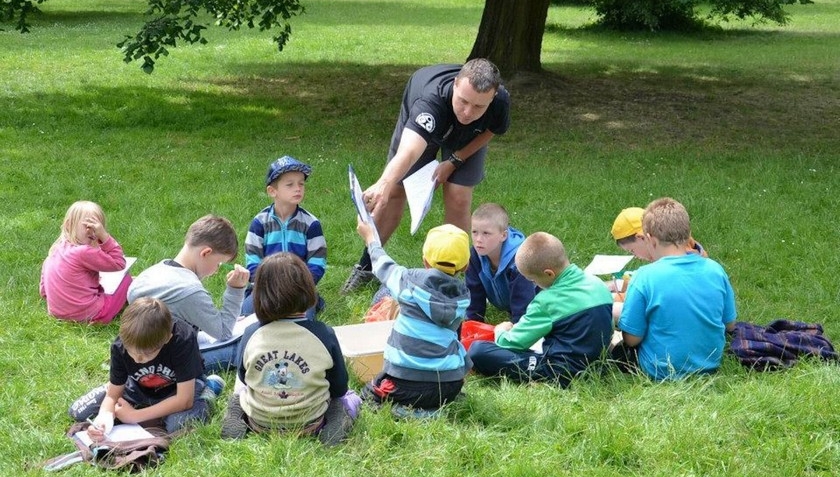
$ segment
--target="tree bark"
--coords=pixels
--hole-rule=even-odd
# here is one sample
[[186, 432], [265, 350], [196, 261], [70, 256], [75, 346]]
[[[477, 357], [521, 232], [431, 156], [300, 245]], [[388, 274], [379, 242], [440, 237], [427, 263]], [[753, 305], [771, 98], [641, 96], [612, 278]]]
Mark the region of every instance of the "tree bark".
[[487, 58], [497, 66], [504, 77], [510, 77], [519, 71], [540, 72], [541, 68], [540, 56], [543, 36], [550, 0], [485, 0], [485, 6], [475, 43], [468, 59], [479, 58]]

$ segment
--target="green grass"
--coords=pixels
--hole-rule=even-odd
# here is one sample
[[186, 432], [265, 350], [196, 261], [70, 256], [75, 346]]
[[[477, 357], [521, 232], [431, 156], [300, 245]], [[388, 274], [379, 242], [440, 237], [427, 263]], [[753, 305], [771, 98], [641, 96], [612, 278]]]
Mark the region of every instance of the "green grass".
[[[361, 251], [346, 185], [346, 165], [352, 162], [364, 185], [373, 182], [381, 171], [404, 83], [414, 68], [430, 63], [463, 61], [473, 44], [483, 1], [309, 1], [306, 14], [293, 20], [292, 42], [278, 55], [266, 33], [209, 31], [209, 45], [177, 48], [148, 77], [134, 64], [123, 64], [116, 43], [139, 26], [144, 2], [48, 0], [28, 35], [0, 31], [0, 227], [4, 246], [0, 248], [0, 313], [6, 322], [0, 335], [0, 430], [0, 475], [38, 475], [37, 463], [72, 449], [63, 434], [70, 423], [65, 411], [70, 402], [107, 377], [108, 346], [118, 326], [96, 328], [60, 323], [47, 316], [37, 293], [40, 266], [70, 202], [91, 199], [105, 207], [109, 229], [129, 254], [139, 256], [134, 273], [178, 251], [187, 225], [210, 211], [229, 217], [243, 234], [252, 216], [268, 203], [261, 182], [269, 160], [288, 153], [313, 165], [305, 206], [322, 219], [330, 252], [321, 291], [329, 304], [323, 319], [333, 325], [358, 322], [372, 292], [342, 298], [337, 291]], [[830, 339], [840, 336], [836, 218], [840, 202], [840, 0], [819, 0], [813, 5], [791, 5], [792, 22], [787, 28], [734, 22], [692, 35], [602, 32], [590, 27], [592, 11], [571, 7], [551, 7], [542, 56], [546, 74], [520, 76], [507, 81], [513, 99], [512, 128], [491, 145], [487, 178], [476, 190], [475, 202], [498, 201], [511, 211], [513, 224], [525, 232], [548, 231], [563, 239], [574, 262], [584, 266], [595, 253], [618, 253], [607, 232], [617, 211], [667, 194], [683, 202], [691, 213], [694, 235], [730, 273], [741, 319], [762, 324], [780, 317], [823, 323]], [[747, 373], [729, 356], [718, 375], [668, 385], [616, 374], [583, 377], [565, 392], [546, 385], [521, 386], [471, 377], [466, 387], [467, 399], [451, 407], [444, 418], [430, 423], [396, 422], [386, 413], [364, 412], [346, 445], [325, 451], [315, 440], [260, 435], [235, 443], [218, 440], [221, 412], [206, 426], [177, 441], [159, 475], [538, 475], [831, 475], [840, 464], [838, 441], [840, 375], [834, 367], [808, 362], [778, 374]], [[409, 236], [406, 220], [387, 248], [401, 263], [419, 267], [422, 235]], [[439, 198], [422, 232], [442, 219]], [[100, 475], [89, 467], [76, 467], [65, 475]], [[215, 276], [206, 283], [218, 296], [224, 284]]]

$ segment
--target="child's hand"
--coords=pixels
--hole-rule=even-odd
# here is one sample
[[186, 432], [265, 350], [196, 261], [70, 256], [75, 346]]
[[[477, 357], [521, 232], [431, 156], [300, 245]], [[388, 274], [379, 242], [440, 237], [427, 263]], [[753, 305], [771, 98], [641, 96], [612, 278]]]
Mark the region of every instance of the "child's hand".
[[509, 321], [504, 322], [500, 323], [494, 328], [494, 339], [498, 339], [499, 335], [503, 333], [511, 330], [513, 326], [513, 323]]
[[373, 241], [374, 237], [373, 230], [371, 226], [364, 222], [363, 222], [361, 218], [357, 216], [357, 232], [364, 241], [367, 246]]
[[133, 418], [134, 414], [138, 411], [128, 402], [123, 398], [119, 398], [115, 406], [114, 414], [120, 421], [128, 423], [133, 423], [138, 421]]
[[87, 233], [87, 237], [90, 241], [91, 244], [99, 243], [103, 243], [108, 240], [109, 236], [107, 231], [102, 223], [94, 217], [87, 217], [82, 220], [82, 224], [85, 228]]
[[88, 434], [92, 440], [97, 441], [104, 439], [105, 435], [110, 432], [114, 425], [114, 413], [107, 411], [101, 411], [94, 420], [91, 426], [88, 427]]
[[243, 288], [247, 286], [249, 282], [250, 276], [249, 271], [245, 268], [238, 264], [234, 264], [234, 269], [229, 272], [226, 277], [226, 281], [227, 285], [233, 288]]

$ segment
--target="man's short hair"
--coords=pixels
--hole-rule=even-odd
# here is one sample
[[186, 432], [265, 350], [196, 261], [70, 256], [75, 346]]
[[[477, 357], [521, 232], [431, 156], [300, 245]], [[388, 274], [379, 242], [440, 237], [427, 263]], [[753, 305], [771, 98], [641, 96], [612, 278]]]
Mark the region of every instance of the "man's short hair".
[[569, 263], [564, 246], [558, 238], [546, 232], [537, 232], [527, 237], [522, 243], [516, 253], [516, 261], [518, 268], [528, 274], [537, 275], [548, 269], [559, 271], [564, 269]]
[[644, 232], [663, 242], [679, 245], [685, 244], [691, 238], [690, 221], [688, 213], [682, 204], [672, 198], [664, 197], [653, 201], [646, 208], [642, 219]]
[[287, 252], [280, 252], [268, 256], [261, 262], [256, 271], [253, 295], [254, 308], [258, 320], [264, 324], [306, 312], [306, 310], [316, 305], [317, 299], [317, 293], [313, 277], [307, 266], [299, 256]]
[[193, 223], [188, 229], [185, 240], [187, 245], [193, 247], [209, 247], [216, 253], [218, 253], [236, 258], [239, 246], [236, 232], [231, 222], [227, 219], [223, 217], [212, 215], [206, 215]]
[[484, 58], [475, 58], [464, 64], [457, 76], [456, 79], [463, 78], [467, 78], [471, 86], [479, 93], [484, 93], [493, 90], [497, 90], [502, 81], [501, 75], [496, 65]]
[[509, 215], [503, 206], [495, 203], [485, 203], [478, 206], [472, 215], [472, 220], [481, 220], [491, 222], [498, 226], [500, 231], [505, 231], [509, 226]]
[[123, 312], [120, 321], [119, 336], [125, 347], [132, 350], [147, 351], [158, 349], [168, 342], [172, 329], [172, 319], [170, 311], [161, 300], [151, 297], [142, 297], [129, 304]]

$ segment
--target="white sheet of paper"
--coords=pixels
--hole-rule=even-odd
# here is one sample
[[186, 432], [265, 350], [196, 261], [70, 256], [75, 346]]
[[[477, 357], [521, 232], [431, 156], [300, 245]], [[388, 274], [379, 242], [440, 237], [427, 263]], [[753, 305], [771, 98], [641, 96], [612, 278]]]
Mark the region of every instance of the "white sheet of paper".
[[[239, 317], [232, 328], [232, 337], [225, 341], [230, 341], [240, 337], [244, 332], [247, 327], [254, 323], [259, 322], [255, 313], [247, 316]], [[219, 341], [202, 331], [198, 331], [197, 336], [200, 350], [210, 345], [216, 344]]]
[[410, 234], [415, 234], [429, 210], [430, 210], [435, 188], [435, 182], [433, 178], [434, 173], [439, 163], [438, 161], [432, 161], [402, 181], [405, 189], [408, 204], [411, 217], [411, 223]]
[[372, 217], [364, 204], [363, 191], [351, 164], [348, 167], [350, 190], [350, 195], [356, 210], [357, 214], [362, 220], [366, 224], [370, 225], [372, 229], [377, 242], [381, 242], [379, 235]]
[[[155, 437], [138, 424], [119, 424], [114, 426], [106, 436], [107, 439], [114, 442], [122, 442]], [[86, 430], [75, 433], [75, 437], [87, 446], [93, 445], [93, 441]]]
[[594, 275], [606, 275], [616, 273], [622, 271], [627, 264], [634, 257], [631, 255], [599, 255], [594, 256], [592, 262], [583, 270], [587, 273]]
[[123, 278], [131, 267], [136, 261], [137, 257], [125, 257], [126, 261], [126, 266], [121, 270], [113, 272], [100, 272], [100, 284], [103, 288], [104, 293], [109, 295], [114, 293], [121, 282]]

